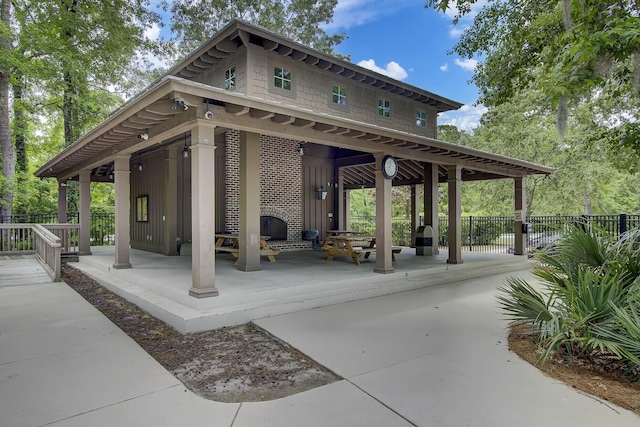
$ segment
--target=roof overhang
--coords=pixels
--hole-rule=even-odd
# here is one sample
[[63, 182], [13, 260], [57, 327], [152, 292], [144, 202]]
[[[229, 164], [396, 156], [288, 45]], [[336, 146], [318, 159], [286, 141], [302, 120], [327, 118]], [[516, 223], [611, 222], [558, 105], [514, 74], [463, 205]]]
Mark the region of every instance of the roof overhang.
[[[252, 97], [172, 76], [166, 76], [123, 105], [98, 126], [83, 136], [36, 171], [38, 177], [55, 177], [61, 180], [71, 179], [83, 170], [97, 171], [116, 157], [153, 150], [197, 126], [215, 126], [221, 130], [234, 129], [310, 142], [372, 154], [379, 153], [391, 154], [400, 159], [401, 172], [406, 173], [406, 179], [420, 177], [420, 162], [462, 166], [464, 179], [491, 179], [553, 173], [553, 169], [528, 162], [456, 145], [418, 135], [299, 108], [295, 106]], [[347, 183], [355, 186], [361, 177], [355, 171]], [[212, 113], [209, 119], [204, 117], [207, 110]], [[345, 170], [355, 166], [343, 164]], [[144, 132], [148, 139], [139, 138]]]
[[170, 70], [166, 74], [189, 79], [193, 79], [224, 58], [234, 53], [243, 46], [247, 47], [252, 46], [273, 52], [279, 55], [332, 74], [353, 80], [358, 83], [372, 86], [382, 91], [387, 91], [393, 94], [436, 108], [437, 112], [443, 112], [460, 108], [462, 104], [411, 85], [406, 84], [355, 64], [310, 48], [264, 29], [239, 20], [234, 20], [227, 25], [206, 42]]

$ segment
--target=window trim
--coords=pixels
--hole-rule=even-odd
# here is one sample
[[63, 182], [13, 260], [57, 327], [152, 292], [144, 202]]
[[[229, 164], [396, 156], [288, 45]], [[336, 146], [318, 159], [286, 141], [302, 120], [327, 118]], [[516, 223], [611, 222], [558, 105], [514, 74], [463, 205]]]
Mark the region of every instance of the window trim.
[[[235, 64], [226, 68], [224, 72], [223, 81], [223, 88], [230, 91], [235, 90], [236, 86], [236, 80], [237, 76], [236, 72], [236, 68]], [[233, 75], [229, 78], [227, 77], [227, 73], [233, 70]], [[232, 81], [233, 85], [228, 87], [227, 85], [228, 83], [232, 78]]]
[[[420, 109], [416, 109], [415, 112], [414, 122], [415, 126], [421, 129], [426, 129], [427, 125], [427, 115], [425, 110]], [[422, 114], [422, 118], [417, 117], [421, 112]], [[423, 123], [423, 125], [420, 125], [419, 123], [420, 119]]]
[[[337, 83], [331, 83], [331, 97], [330, 101], [332, 105], [336, 107], [343, 108], [347, 107], [348, 100], [347, 97], [348, 90], [347, 86]], [[339, 94], [341, 88], [344, 90], [344, 95]], [[336, 101], [336, 96], [338, 100], [343, 99], [342, 103]], [[333, 90], [337, 87], [338, 89], [338, 94]]]
[[[273, 76], [272, 80], [274, 89], [275, 88], [283, 91], [287, 91], [287, 93], [292, 93], [293, 89], [293, 74], [291, 70], [282, 66], [278, 65], [273, 65]], [[285, 70], [288, 74], [290, 78], [284, 78]], [[280, 68], [281, 74], [279, 77], [276, 70]], [[288, 88], [284, 87], [286, 82], [290, 83]], [[281, 87], [276, 83], [279, 79], [281, 82]]]
[[[378, 100], [378, 117], [381, 117], [386, 119], [391, 118], [391, 101], [385, 98], [379, 97]], [[382, 105], [380, 104], [385, 103]]]

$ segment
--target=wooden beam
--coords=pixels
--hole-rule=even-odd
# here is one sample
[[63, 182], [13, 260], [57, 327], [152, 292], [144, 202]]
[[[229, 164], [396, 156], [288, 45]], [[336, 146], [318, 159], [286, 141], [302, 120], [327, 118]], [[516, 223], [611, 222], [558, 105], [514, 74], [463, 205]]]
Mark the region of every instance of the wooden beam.
[[336, 64], [332, 64], [329, 68], [329, 71], [333, 73], [339, 74], [343, 72], [345, 68]]
[[268, 51], [272, 51], [276, 49], [277, 48], [279, 44], [277, 42], [267, 39], [263, 39], [262, 45], [264, 49]]
[[367, 76], [361, 73], [357, 72], [355, 72], [355, 75], [351, 78], [357, 81], [364, 81], [367, 77]]
[[238, 30], [238, 35], [242, 43], [245, 47], [248, 47], [250, 42], [250, 37], [248, 33], [244, 30]]
[[250, 112], [251, 117], [257, 118], [261, 120], [263, 120], [271, 118], [275, 116], [275, 113], [267, 111], [255, 109], [251, 109]]
[[315, 65], [319, 62], [319, 58], [316, 57], [311, 55], [308, 55], [304, 60], [305, 63], [309, 65]]
[[198, 58], [202, 61], [211, 65], [216, 63], [219, 62], [220, 58], [215, 57], [205, 52]]
[[330, 125], [322, 123], [317, 123], [313, 128], [322, 132], [329, 132], [333, 131], [337, 129], [337, 126]]
[[238, 47], [238, 43], [234, 40], [226, 39], [216, 44], [217, 51], [218, 50], [228, 54], [237, 51]]
[[293, 48], [284, 45], [280, 45], [276, 50], [277, 50], [278, 54], [282, 56], [286, 56], [290, 55], [293, 51]]
[[296, 50], [294, 50], [291, 55], [292, 58], [297, 61], [301, 61], [305, 59], [307, 56], [307, 54], [303, 52]]
[[279, 114], [275, 114], [271, 119], [274, 123], [283, 124], [290, 124], [294, 122], [295, 121], [295, 117], [287, 115]]
[[249, 113], [250, 109], [250, 107], [233, 104], [227, 104], [225, 108], [226, 111], [230, 114], [237, 116], [245, 115], [245, 114]]
[[318, 63], [315, 65], [319, 68], [323, 70], [326, 70], [330, 68], [332, 64], [332, 63], [323, 59], [320, 59]]
[[294, 126], [300, 128], [307, 128], [312, 127], [317, 123], [314, 121], [296, 118], [292, 124], [292, 126]]
[[345, 68], [341, 74], [343, 76], [347, 78], [349, 78], [353, 77], [356, 73], [354, 70], [348, 69]]

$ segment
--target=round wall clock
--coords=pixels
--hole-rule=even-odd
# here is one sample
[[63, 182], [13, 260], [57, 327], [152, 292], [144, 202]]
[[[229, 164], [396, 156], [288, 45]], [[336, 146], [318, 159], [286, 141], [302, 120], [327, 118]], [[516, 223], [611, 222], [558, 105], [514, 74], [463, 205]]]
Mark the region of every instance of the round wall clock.
[[392, 179], [396, 176], [398, 169], [397, 162], [395, 158], [389, 155], [388, 155], [383, 158], [382, 163], [382, 172], [384, 177], [388, 179]]

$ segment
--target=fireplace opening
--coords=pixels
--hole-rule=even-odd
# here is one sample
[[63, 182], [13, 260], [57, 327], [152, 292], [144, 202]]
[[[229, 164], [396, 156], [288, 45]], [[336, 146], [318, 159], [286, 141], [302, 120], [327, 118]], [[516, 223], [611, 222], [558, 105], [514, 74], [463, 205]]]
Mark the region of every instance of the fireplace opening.
[[287, 240], [287, 223], [281, 219], [276, 217], [270, 216], [261, 216], [260, 221], [260, 230], [261, 235], [270, 236], [272, 240]]

